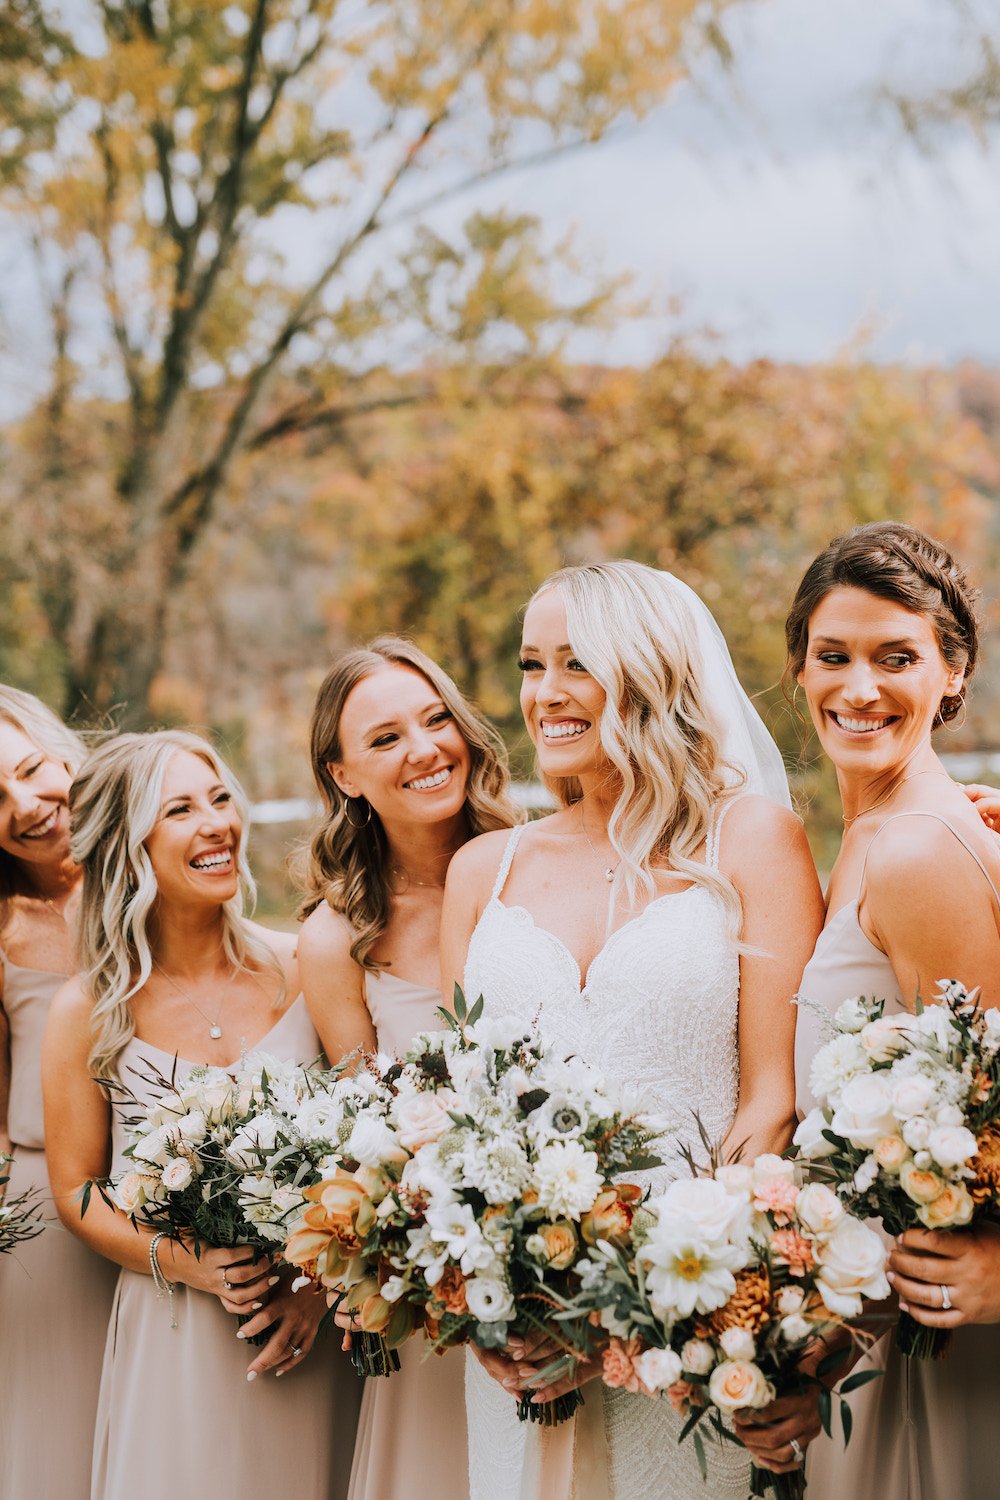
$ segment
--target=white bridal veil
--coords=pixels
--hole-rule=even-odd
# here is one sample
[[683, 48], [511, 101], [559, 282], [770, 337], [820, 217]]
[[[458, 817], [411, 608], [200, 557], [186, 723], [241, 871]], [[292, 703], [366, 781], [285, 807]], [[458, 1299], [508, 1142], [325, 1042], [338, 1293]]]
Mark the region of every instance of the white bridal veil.
[[725, 760], [744, 775], [747, 791], [766, 796], [785, 807], [792, 806], [787, 776], [779, 749], [739, 681], [724, 636], [710, 611], [694, 590], [673, 574], [661, 570], [660, 575], [687, 609], [695, 624], [702, 668], [701, 679], [705, 701], [722, 731], [722, 753]]

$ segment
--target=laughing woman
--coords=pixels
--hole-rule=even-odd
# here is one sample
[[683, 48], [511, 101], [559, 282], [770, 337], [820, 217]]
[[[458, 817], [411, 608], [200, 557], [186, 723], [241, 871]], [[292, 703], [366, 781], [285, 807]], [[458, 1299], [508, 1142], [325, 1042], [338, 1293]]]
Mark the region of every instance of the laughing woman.
[[[969, 798], [946, 774], [932, 737], [960, 713], [979, 652], [974, 597], [961, 570], [941, 544], [902, 523], [875, 523], [835, 540], [807, 569], [786, 624], [789, 664], [803, 690], [822, 745], [837, 770], [846, 830], [827, 893], [827, 922], [801, 980], [801, 996], [832, 1010], [857, 993], [887, 999], [887, 1015], [913, 1010], [917, 996], [932, 997], [942, 975], [982, 988], [985, 1005], [1000, 1001], [1000, 851]], [[953, 1346], [943, 1361], [903, 1360], [888, 1335], [871, 1356], [885, 1374], [853, 1395], [854, 1435], [847, 1450], [820, 1437], [810, 1449], [806, 1467], [809, 1500], [878, 1493], [882, 1500], [978, 1500], [998, 1493], [996, 1461], [989, 1438], [997, 1407], [1000, 1330], [982, 1325], [1000, 1320], [1000, 1259], [995, 1231], [955, 1231], [943, 1237], [908, 1233], [893, 1259], [897, 1289], [925, 1321], [958, 1327]], [[760, 1464], [788, 1471], [820, 1431], [815, 1393], [784, 1401], [747, 1420], [742, 1432]], [[799, 1110], [810, 1110], [809, 1063], [824, 1037], [812, 1011], [801, 1007], [796, 1042]], [[914, 1251], [943, 1248], [947, 1254], [924, 1263]]]
[[68, 797], [72, 774], [83, 757], [83, 745], [38, 698], [0, 685], [0, 1149], [12, 1152], [9, 1193], [36, 1188], [45, 1200], [46, 1227], [42, 1235], [0, 1260], [0, 1495], [84, 1500], [89, 1491], [92, 1444], [103, 1348], [114, 1289], [114, 1268], [63, 1229], [51, 1201], [43, 1128], [41, 1065], [42, 1038], [52, 996], [76, 968], [72, 927], [79, 896], [80, 872], [70, 857]]
[[[293, 1489], [298, 1500], [335, 1500], [346, 1492], [358, 1400], [357, 1380], [329, 1336], [310, 1354], [326, 1304], [320, 1295], [291, 1294], [286, 1277], [239, 1249], [203, 1246], [199, 1257], [184, 1243], [148, 1233], [95, 1195], [82, 1218], [76, 1200], [84, 1183], [122, 1168], [126, 1131], [97, 1079], [118, 1079], [146, 1101], [156, 1095], [150, 1072], [185, 1074], [198, 1063], [228, 1067], [257, 1047], [286, 1061], [312, 1062], [320, 1044], [299, 994], [293, 938], [256, 927], [242, 915], [243, 896], [253, 890], [244, 856], [247, 804], [239, 786], [209, 745], [192, 734], [165, 731], [115, 739], [90, 756], [71, 788], [73, 851], [84, 871], [80, 919], [80, 974], [63, 988], [54, 1002], [44, 1050], [44, 1087], [53, 1183], [63, 1220], [85, 1243], [121, 1268], [104, 1359], [93, 1467], [92, 1500], [174, 1500], [185, 1494], [267, 1500]], [[268, 1331], [268, 1341], [251, 1362], [240, 1338]], [[175, 1326], [154, 1282], [153, 1271], [171, 1284]], [[257, 1313], [239, 1332], [235, 1313]], [[257, 1379], [270, 1372], [292, 1379]]]
[[[504, 749], [493, 731], [473, 712], [449, 677], [410, 642], [384, 637], [339, 659], [321, 686], [313, 716], [311, 742], [313, 770], [326, 814], [311, 846], [303, 927], [299, 947], [303, 989], [330, 1061], [357, 1052], [405, 1053], [416, 1031], [439, 1027], [439, 932], [445, 873], [455, 850], [478, 832], [512, 826], [518, 816], [509, 799]], [[468, 1500], [462, 1353], [426, 1358], [426, 1342], [420, 1337], [401, 1349], [401, 1372], [392, 1378], [367, 1381], [349, 1500]]]

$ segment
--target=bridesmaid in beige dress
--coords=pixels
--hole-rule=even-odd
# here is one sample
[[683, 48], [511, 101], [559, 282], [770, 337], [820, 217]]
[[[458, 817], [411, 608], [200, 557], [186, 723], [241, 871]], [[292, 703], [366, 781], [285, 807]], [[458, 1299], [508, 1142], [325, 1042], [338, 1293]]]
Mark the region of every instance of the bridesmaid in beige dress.
[[[791, 668], [802, 686], [821, 742], [836, 766], [844, 808], [845, 834], [829, 885], [827, 923], [801, 981], [800, 995], [832, 1011], [852, 994], [885, 997], [889, 1014], [913, 1009], [916, 994], [931, 999], [942, 975], [982, 988], [985, 1005], [1000, 1003], [1000, 849], [968, 798], [946, 773], [932, 746], [932, 733], [958, 715], [977, 659], [978, 637], [971, 589], [944, 547], [906, 525], [888, 523], [862, 527], [836, 541], [811, 565], [801, 584], [787, 624]], [[788, 1471], [813, 1437], [806, 1468], [809, 1500], [878, 1495], [880, 1500], [978, 1500], [1000, 1493], [991, 1435], [1000, 1398], [1000, 1329], [1000, 1296], [994, 1279], [991, 1296], [974, 1296], [961, 1276], [945, 1274], [936, 1260], [932, 1294], [920, 1298], [940, 1308], [945, 1282], [964, 1322], [963, 1299], [979, 1327], [965, 1321], [943, 1361], [903, 1360], [889, 1332], [867, 1358], [885, 1373], [851, 1396], [855, 1428], [849, 1446], [821, 1437], [815, 1395], [776, 1403], [741, 1428], [759, 1463]], [[813, 1105], [808, 1082], [811, 1059], [824, 1038], [818, 1017], [800, 1007], [796, 1045], [799, 1109], [804, 1115]], [[938, 1237], [958, 1246], [966, 1237], [961, 1231]], [[915, 1288], [897, 1278], [897, 1288], [912, 1298]]]
[[[503, 746], [437, 665], [407, 641], [384, 637], [336, 662], [320, 689], [313, 717], [311, 743], [313, 768], [326, 813], [310, 849], [299, 956], [304, 994], [330, 1060], [356, 1052], [404, 1053], [418, 1030], [437, 1028], [440, 917], [446, 868], [455, 850], [477, 832], [510, 827], [519, 817], [510, 801]], [[462, 1351], [434, 1356], [420, 1336], [402, 1347], [398, 1374], [366, 1381], [349, 1500], [469, 1500]]]
[[[170, 1071], [176, 1058], [180, 1078], [196, 1063], [228, 1066], [257, 1048], [286, 1060], [313, 1061], [320, 1046], [300, 995], [292, 937], [255, 927], [242, 916], [242, 897], [252, 889], [244, 856], [247, 804], [238, 785], [207, 743], [192, 734], [165, 731], [115, 739], [90, 756], [70, 790], [74, 852], [84, 871], [80, 918], [80, 972], [54, 1000], [44, 1048], [43, 1075], [53, 1183], [64, 1222], [87, 1244], [121, 1267], [105, 1352], [93, 1463], [92, 1500], [174, 1500], [184, 1495], [264, 1500], [293, 1492], [297, 1500], [340, 1500], [346, 1492], [359, 1398], [358, 1383], [332, 1332], [316, 1333], [326, 1310], [323, 1296], [290, 1292], [290, 1275], [238, 1248], [191, 1246], [139, 1229], [95, 1194], [84, 1217], [74, 1199], [85, 1182], [121, 1165], [126, 1133], [96, 1079], [117, 1077], [143, 1099], [156, 1092], [142, 1074]], [[256, 1354], [239, 1339], [259, 1332], [269, 1336]], [[159, 1297], [153, 1270], [173, 1288], [170, 1297]], [[241, 1330], [234, 1314], [257, 1313]]]
[[84, 1500], [89, 1493], [92, 1442], [103, 1349], [115, 1280], [113, 1268], [63, 1229], [51, 1201], [43, 1128], [41, 1069], [42, 1038], [52, 995], [76, 967], [71, 929], [79, 892], [80, 872], [70, 859], [68, 800], [71, 775], [84, 754], [81, 742], [38, 699], [0, 685], [0, 1150], [13, 1152], [8, 1193], [34, 1188], [41, 1194], [46, 1225], [43, 1234], [0, 1260], [0, 1496], [58, 1496], [60, 1500]]

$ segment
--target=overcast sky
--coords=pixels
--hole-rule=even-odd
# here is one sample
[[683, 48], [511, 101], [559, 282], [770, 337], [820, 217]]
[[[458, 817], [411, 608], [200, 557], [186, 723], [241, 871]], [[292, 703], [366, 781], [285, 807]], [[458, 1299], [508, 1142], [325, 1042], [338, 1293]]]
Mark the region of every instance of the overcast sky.
[[[880, 359], [950, 363], [967, 356], [1000, 364], [1000, 156], [989, 157], [970, 136], [957, 132], [930, 155], [921, 154], [874, 104], [880, 84], [917, 88], [959, 76], [965, 63], [958, 39], [962, 4], [989, 16], [1000, 37], [996, 0], [751, 0], [732, 9], [725, 25], [737, 60], [732, 75], [706, 64], [696, 87], [687, 86], [644, 123], [549, 169], [516, 175], [481, 193], [481, 201], [539, 213], [554, 241], [573, 228], [578, 251], [608, 272], [627, 271], [655, 310], [681, 298], [680, 327], [713, 330], [719, 350], [739, 359], [760, 355], [798, 361], [828, 360], [855, 346]], [[11, 414], [24, 404], [33, 384], [23, 353], [38, 347], [30, 281], [0, 240], [3, 327], [0, 360], [0, 414]], [[639, 361], [655, 355], [679, 323], [661, 312], [578, 347], [581, 357]], [[452, 223], [472, 207], [468, 197], [441, 218]]]

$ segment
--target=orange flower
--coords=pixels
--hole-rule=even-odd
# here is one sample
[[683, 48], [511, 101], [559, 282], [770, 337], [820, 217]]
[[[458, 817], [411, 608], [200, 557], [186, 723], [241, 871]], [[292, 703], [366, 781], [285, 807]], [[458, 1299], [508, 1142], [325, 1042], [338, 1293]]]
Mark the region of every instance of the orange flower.
[[440, 1308], [441, 1313], [462, 1314], [468, 1310], [466, 1294], [466, 1279], [458, 1266], [449, 1263], [445, 1268], [441, 1278], [434, 1290], [432, 1304], [436, 1314]]
[[602, 1191], [595, 1201], [593, 1207], [582, 1216], [580, 1226], [582, 1237], [587, 1244], [594, 1245], [602, 1238], [619, 1247], [624, 1247], [628, 1240], [634, 1213], [633, 1205], [642, 1194], [642, 1189], [630, 1184], [619, 1184]]
[[787, 1265], [792, 1276], [803, 1276], [814, 1267], [815, 1261], [812, 1247], [809, 1241], [792, 1229], [781, 1229], [774, 1232], [771, 1238], [771, 1247], [776, 1260], [780, 1263]]
[[545, 1243], [545, 1253], [548, 1266], [553, 1270], [560, 1271], [568, 1268], [576, 1257], [578, 1245], [577, 1233], [572, 1223], [566, 1219], [540, 1225], [537, 1232]]
[[666, 1395], [675, 1412], [682, 1417], [688, 1417], [693, 1406], [704, 1406], [704, 1401], [700, 1399], [701, 1393], [700, 1388], [690, 1382], [684, 1380], [680, 1380], [667, 1388]]
[[621, 1339], [613, 1338], [603, 1355], [603, 1383], [612, 1388], [623, 1389], [632, 1394], [645, 1393], [646, 1389], [639, 1376], [635, 1362], [642, 1351], [642, 1342], [637, 1336], [624, 1343]]

